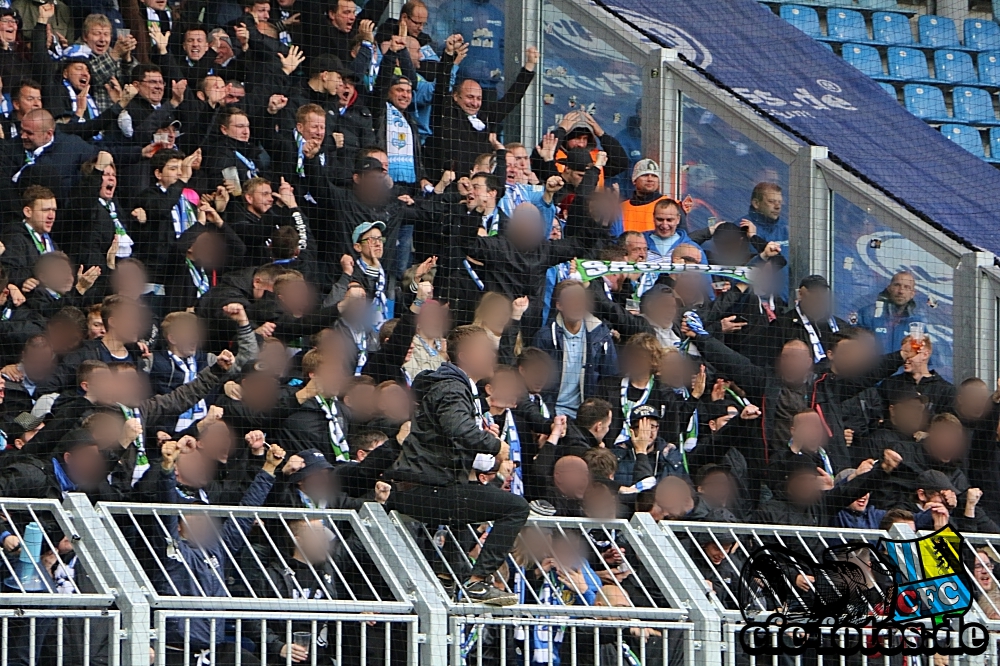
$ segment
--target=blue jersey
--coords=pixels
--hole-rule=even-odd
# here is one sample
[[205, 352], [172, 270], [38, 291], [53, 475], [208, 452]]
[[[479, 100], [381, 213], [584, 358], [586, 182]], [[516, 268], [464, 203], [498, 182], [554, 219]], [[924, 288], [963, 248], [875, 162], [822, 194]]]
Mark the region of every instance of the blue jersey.
[[432, 33], [439, 44], [443, 44], [448, 35], [459, 33], [469, 46], [469, 54], [460, 66], [457, 80], [474, 79], [485, 89], [497, 89], [503, 80], [505, 15], [502, 0], [447, 0], [432, 16]]

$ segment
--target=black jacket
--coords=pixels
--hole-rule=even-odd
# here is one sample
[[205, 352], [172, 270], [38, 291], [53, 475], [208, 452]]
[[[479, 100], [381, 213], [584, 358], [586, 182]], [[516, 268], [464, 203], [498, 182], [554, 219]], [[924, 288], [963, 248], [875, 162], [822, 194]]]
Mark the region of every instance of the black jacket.
[[434, 486], [446, 486], [459, 483], [467, 483], [476, 455], [480, 453], [497, 455], [501, 448], [500, 440], [479, 427], [479, 416], [474, 403], [475, 398], [469, 378], [461, 369], [450, 363], [446, 363], [434, 371], [421, 373], [414, 379], [413, 388], [417, 403], [417, 410], [411, 422], [411, 433], [402, 444], [400, 456], [389, 472], [389, 477], [395, 481]]
[[[4, 183], [0, 191], [3, 197], [4, 212], [10, 215], [20, 215], [22, 192], [31, 185], [40, 185], [48, 188], [54, 192], [58, 200], [63, 201], [80, 178], [80, 168], [83, 163], [96, 157], [97, 149], [76, 135], [56, 132], [52, 143], [37, 156], [33, 164], [25, 166], [26, 153], [20, 141], [3, 142], [0, 152], [0, 183]], [[12, 179], [20, 170], [16, 184]]]
[[[38, 249], [25, 223], [21, 221], [7, 225], [2, 236], [2, 241], [6, 249], [0, 257], [0, 262], [6, 270], [11, 283], [20, 286], [33, 275], [33, 266], [35, 262], [42, 254]], [[55, 251], [60, 249], [52, 238], [52, 249]]]
[[[329, 424], [325, 413], [316, 398], [312, 398], [301, 405], [285, 419], [278, 440], [289, 455], [308, 449], [315, 449], [323, 452], [332, 464], [339, 462], [332, 447]], [[335, 401], [337, 412], [336, 419], [344, 436], [345, 453], [351, 430], [350, 410], [341, 401]]]

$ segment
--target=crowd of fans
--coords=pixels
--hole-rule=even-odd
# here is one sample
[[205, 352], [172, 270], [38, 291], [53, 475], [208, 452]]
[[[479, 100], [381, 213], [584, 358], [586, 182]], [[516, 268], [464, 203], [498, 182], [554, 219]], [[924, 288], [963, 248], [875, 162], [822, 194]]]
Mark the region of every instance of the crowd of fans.
[[[976, 377], [953, 386], [935, 371], [915, 274], [899, 271], [850, 324], [834, 316], [830, 284], [817, 274], [787, 285], [788, 231], [780, 186], [763, 181], [750, 192], [746, 218], [688, 229], [684, 205], [663, 193], [660, 166], [650, 158], [635, 162], [592, 114], [571, 110], [535, 147], [502, 140], [506, 121], [535, 81], [540, 53], [528, 47], [519, 72], [501, 72], [492, 13], [448, 14], [449, 34], [428, 35], [429, 8], [415, 0], [381, 24], [387, 1], [245, 0], [244, 4], [144, 0], [126, 21], [112, 3], [15, 2], [0, 11], [0, 132], [0, 242], [0, 497], [57, 499], [78, 490], [94, 500], [355, 509], [372, 499], [434, 529], [493, 523], [454, 594], [472, 602], [502, 605], [518, 602], [517, 586], [592, 604], [603, 584], [573, 540], [517, 542], [529, 513], [609, 519], [643, 511], [662, 519], [881, 528], [894, 522], [984, 532], [1000, 532], [1000, 481], [994, 473], [1000, 396]], [[208, 528], [193, 520], [165, 525], [161, 542], [147, 544], [168, 564], [149, 573], [162, 594], [219, 594], [214, 569], [252, 523], [232, 523], [213, 546]], [[172, 624], [162, 642], [174, 663], [202, 663], [177, 650], [186, 641], [203, 659], [211, 637], [207, 620], [185, 636]], [[326, 555], [321, 523], [295, 523], [295, 560], [320, 565]], [[574, 259], [661, 263], [658, 273], [639, 268], [584, 280]], [[21, 549], [27, 518], [13, 514], [0, 525], [0, 543], [11, 555]], [[309, 651], [273, 634], [266, 649], [299, 663]], [[717, 275], [666, 269], [665, 264], [727, 266]], [[29, 663], [28, 644], [13, 642], [14, 664]], [[218, 664], [240, 651], [219, 636]], [[286, 568], [268, 569], [272, 586], [289, 585]], [[627, 571], [602, 602], [618, 606]], [[718, 566], [726, 552], [708, 541], [701, 547]], [[72, 542], [54, 534], [62, 558], [72, 557]], [[623, 200], [616, 183], [631, 176], [630, 195]], [[604, 543], [607, 563], [618, 557], [619, 545]], [[527, 550], [550, 568], [525, 566]]]

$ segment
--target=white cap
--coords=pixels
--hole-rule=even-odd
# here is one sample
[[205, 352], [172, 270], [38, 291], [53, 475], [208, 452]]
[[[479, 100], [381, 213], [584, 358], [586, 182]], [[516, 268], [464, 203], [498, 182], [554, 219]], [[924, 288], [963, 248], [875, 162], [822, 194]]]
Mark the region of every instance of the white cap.
[[633, 170], [632, 179], [633, 182], [642, 176], [651, 174], [660, 177], [660, 168], [656, 161], [649, 158], [645, 158], [637, 162]]

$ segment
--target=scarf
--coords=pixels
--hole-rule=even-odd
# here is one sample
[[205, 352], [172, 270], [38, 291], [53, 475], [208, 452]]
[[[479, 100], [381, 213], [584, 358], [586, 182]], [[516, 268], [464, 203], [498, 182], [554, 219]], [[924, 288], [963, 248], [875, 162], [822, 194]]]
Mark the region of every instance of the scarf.
[[539, 394], [529, 394], [529, 397], [532, 403], [537, 405], [542, 418], [547, 420], [551, 417], [550, 412], [541, 395]]
[[414, 335], [414, 340], [408, 357], [402, 366], [404, 371], [408, 376], [413, 377], [425, 370], [435, 370], [444, 362], [441, 354], [442, 344], [441, 339], [435, 339], [430, 344], [419, 335]]
[[467, 116], [470, 123], [476, 131], [482, 131], [486, 129], [486, 125], [483, 121], [479, 119], [477, 115], [470, 115]]
[[499, 208], [497, 207], [488, 215], [482, 215], [481, 225], [487, 232], [488, 236], [498, 236], [498, 226], [500, 217], [499, 214]]
[[328, 426], [331, 447], [336, 460], [343, 462], [349, 461], [349, 448], [344, 435], [343, 429], [339, 421], [339, 416], [335, 398], [328, 401], [321, 396], [317, 396], [316, 399], [325, 415]]
[[630, 425], [630, 417], [633, 410], [637, 407], [645, 404], [649, 398], [654, 384], [654, 377], [651, 375], [642, 395], [637, 401], [633, 402], [628, 399], [628, 390], [630, 385], [630, 381], [628, 377], [623, 377], [620, 389], [620, 399], [623, 418], [623, 426], [620, 434], [616, 437], [615, 444], [622, 443], [632, 438], [632, 431]]
[[144, 433], [141, 416], [139, 410], [128, 407], [119, 403], [119, 407], [125, 419], [128, 420], [134, 418], [140, 421], [140, 431], [133, 443], [137, 450], [136, 464], [132, 476], [131, 484], [133, 487], [150, 467], [144, 440]]
[[[175, 235], [178, 238], [188, 229], [192, 227], [197, 221], [197, 212], [192, 203], [182, 193], [176, 205], [172, 208], [171, 213]], [[160, 189], [165, 192], [166, 190], [161, 184]]]
[[368, 338], [366, 330], [362, 328], [361, 332], [355, 331], [353, 327], [348, 326], [352, 336], [355, 345], [358, 351], [354, 376], [361, 376], [368, 359]]
[[40, 255], [43, 255], [55, 251], [54, 245], [49, 234], [44, 232], [40, 234], [36, 231], [26, 222], [25, 226], [33, 243]]
[[[698, 410], [695, 408], [682, 436], [683, 438], [680, 447], [684, 469], [689, 473], [688, 462], [685, 454], [691, 451], [697, 446], [699, 433]], [[674, 393], [682, 397], [686, 401], [691, 398], [691, 394], [687, 388], [683, 387], [682, 388], [674, 389]]]
[[[305, 158], [304, 147], [306, 142], [303, 136], [297, 130], [293, 130], [293, 136], [296, 143], [297, 151], [296, 167], [295, 170], [297, 175], [301, 178], [305, 178]], [[321, 150], [317, 157], [321, 166], [326, 166], [326, 154]]]
[[54, 136], [53, 139], [44, 145], [32, 151], [25, 150], [25, 159], [24, 163], [18, 171], [12, 176], [11, 181], [17, 183], [23, 171], [29, 166], [34, 165], [36, 161], [43, 153], [54, 141]]
[[116, 253], [116, 258], [127, 258], [131, 256], [132, 250], [134, 243], [119, 219], [114, 201], [110, 200], [106, 201], [99, 197], [98, 202], [108, 213], [114, 225], [115, 234], [118, 239], [119, 243], [118, 249]]
[[204, 269], [196, 266], [189, 258], [184, 258], [187, 268], [197, 292], [197, 298], [201, 298], [210, 289], [211, 285], [210, 281]]
[[511, 479], [510, 492], [515, 495], [524, 496], [524, 490], [522, 464], [522, 454], [519, 434], [512, 411], [508, 408], [505, 412], [505, 422], [503, 431], [501, 433], [501, 441], [506, 442], [509, 446], [509, 453], [511, 462], [514, 463], [514, 471]]
[[389, 175], [396, 183], [413, 183], [417, 182], [414, 151], [415, 139], [413, 131], [405, 116], [394, 105], [387, 103], [386, 132], [386, 144], [389, 163]]
[[[164, 34], [172, 30], [172, 13], [169, 7], [162, 11], [146, 6], [146, 15], [147, 29], [155, 24], [160, 24], [161, 30]], [[154, 46], [158, 46], [156, 43], [151, 41]]]
[[373, 299], [374, 325], [375, 330], [379, 330], [386, 320], [390, 319], [389, 302], [386, 295], [386, 286], [387, 282], [385, 270], [382, 266], [374, 267], [367, 264], [363, 259], [359, 258], [358, 263], [360, 267], [368, 277], [375, 279], [375, 291]]
[[241, 161], [247, 167], [247, 179], [251, 179], [257, 177], [259, 172], [254, 162], [245, 156], [238, 150], [233, 150], [235, 157]]
[[[796, 311], [807, 334], [813, 351], [814, 362], [818, 363], [826, 358], [827, 356], [815, 326], [803, 312], [798, 304], [796, 304]], [[832, 315], [828, 321], [829, 329], [835, 333], [840, 331], [835, 319]]]
[[[179, 416], [174, 431], [179, 432], [185, 430], [196, 422], [204, 418], [207, 414], [207, 407], [204, 399], [202, 399], [191, 408]], [[183, 384], [189, 384], [195, 380], [198, 372], [196, 358], [193, 356], [183, 359], [172, 352], [168, 352], [170, 358], [178, 369], [183, 373], [184, 379]]]
[[[81, 123], [87, 120], [94, 120], [101, 114], [92, 96], [88, 93], [86, 97], [86, 105], [87, 109], [85, 117], [79, 117], [77, 121]], [[76, 116], [78, 109], [77, 93], [68, 80], [64, 79], [62, 82], [68, 93], [70, 100], [73, 115]], [[99, 141], [103, 139], [103, 135], [100, 132], [94, 135], [94, 140]]]

